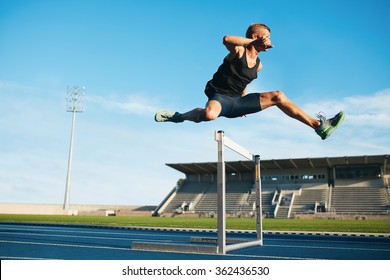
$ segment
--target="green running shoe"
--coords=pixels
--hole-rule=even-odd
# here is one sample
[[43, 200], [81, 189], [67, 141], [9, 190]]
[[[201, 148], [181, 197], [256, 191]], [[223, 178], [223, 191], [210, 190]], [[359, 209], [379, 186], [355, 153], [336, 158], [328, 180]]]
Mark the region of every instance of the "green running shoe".
[[155, 121], [158, 122], [170, 122], [179, 123], [184, 121], [180, 118], [180, 114], [178, 112], [174, 112], [164, 109], [160, 109], [155, 115]]
[[315, 131], [321, 138], [323, 140], [327, 139], [338, 126], [343, 122], [345, 115], [346, 114], [342, 111], [341, 111], [332, 118], [328, 119], [326, 119], [326, 117], [324, 113], [323, 112], [319, 112], [316, 116], [318, 117], [321, 124]]

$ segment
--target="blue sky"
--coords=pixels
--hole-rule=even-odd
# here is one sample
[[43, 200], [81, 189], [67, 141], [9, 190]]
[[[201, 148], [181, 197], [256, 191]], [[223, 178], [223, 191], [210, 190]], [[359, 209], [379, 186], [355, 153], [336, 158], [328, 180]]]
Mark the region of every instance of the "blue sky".
[[[0, 0], [0, 92], [2, 109], [0, 113], [0, 203], [45, 203], [62, 204], [64, 198], [72, 114], [65, 112], [67, 85], [86, 86], [85, 110], [76, 117], [72, 181], [70, 202], [76, 204], [90, 204], [157, 205], [183, 175], [168, 167], [164, 163], [216, 161], [216, 144], [213, 139], [214, 130], [224, 129], [226, 134], [264, 159], [383, 154], [390, 154], [390, 55], [389, 50], [390, 0], [336, 1], [332, 0], [306, 1], [182, 1], [176, 0], [108, 1], [44, 1]], [[221, 42], [224, 35], [244, 35], [247, 27], [254, 22], [263, 22], [271, 27], [271, 37], [275, 48], [259, 56], [264, 66], [258, 77], [248, 88], [249, 92], [280, 90], [311, 115], [323, 110], [329, 117], [343, 109], [347, 114], [344, 124], [327, 141], [322, 141], [311, 129], [287, 117], [275, 107], [258, 114], [236, 119], [219, 119], [213, 122], [197, 124], [192, 123], [174, 124], [153, 122], [154, 111], [161, 108], [185, 111], [205, 104], [204, 87], [227, 53]], [[228, 155], [227, 160], [241, 159], [232, 153]]]

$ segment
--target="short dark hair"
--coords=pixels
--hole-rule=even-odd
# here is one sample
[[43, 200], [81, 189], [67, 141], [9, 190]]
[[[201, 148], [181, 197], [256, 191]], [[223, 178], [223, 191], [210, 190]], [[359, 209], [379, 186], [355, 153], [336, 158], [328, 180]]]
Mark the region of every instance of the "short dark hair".
[[246, 36], [247, 38], [251, 38], [253, 33], [257, 33], [260, 29], [266, 29], [270, 32], [271, 32], [270, 28], [267, 25], [259, 23], [252, 23], [248, 28], [246, 32]]

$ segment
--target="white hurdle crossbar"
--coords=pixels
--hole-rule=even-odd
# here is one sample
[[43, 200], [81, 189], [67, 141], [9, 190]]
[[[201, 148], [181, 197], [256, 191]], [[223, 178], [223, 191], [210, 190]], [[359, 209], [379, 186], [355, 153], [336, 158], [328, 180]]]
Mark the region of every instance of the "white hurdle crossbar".
[[[217, 246], [193, 245], [165, 243], [137, 242], [133, 242], [131, 248], [137, 250], [171, 252], [181, 252], [207, 254], [225, 254], [230, 251], [255, 246], [263, 246], [262, 217], [261, 185], [260, 172], [260, 156], [254, 155], [250, 152], [224, 135], [224, 131], [215, 131], [215, 139], [218, 143], [217, 181], [217, 220], [218, 225], [217, 234], [217, 238], [202, 238], [192, 237], [190, 242], [201, 243], [217, 243]], [[256, 240], [240, 239], [242, 240], [234, 239], [226, 240], [226, 173], [224, 155], [224, 146], [253, 162], [255, 166], [255, 179], [256, 197], [255, 201], [256, 211]]]
[[218, 143], [218, 151], [223, 151], [223, 147], [225, 146], [232, 150], [233, 151], [241, 155], [249, 160], [254, 161], [254, 155], [246, 149], [239, 145], [229, 138], [225, 136], [223, 131], [216, 131], [215, 134], [215, 139]]

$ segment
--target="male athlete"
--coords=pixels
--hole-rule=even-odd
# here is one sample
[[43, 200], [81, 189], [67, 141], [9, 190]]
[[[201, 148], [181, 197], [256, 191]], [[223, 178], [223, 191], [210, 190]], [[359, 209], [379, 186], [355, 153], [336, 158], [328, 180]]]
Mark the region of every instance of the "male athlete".
[[195, 122], [210, 121], [222, 116], [229, 118], [234, 118], [258, 112], [275, 105], [286, 114], [291, 117], [296, 119], [314, 129], [317, 134], [324, 140], [329, 137], [334, 130], [341, 124], [344, 118], [344, 112], [340, 112], [332, 118], [328, 119], [321, 113], [317, 114], [318, 120], [311, 117], [289, 100], [283, 92], [279, 91], [246, 94], [246, 86], [253, 80], [257, 78], [257, 73], [262, 69], [262, 65], [258, 56], [260, 52], [264, 52], [273, 47], [270, 40], [270, 28], [266, 25], [257, 23], [248, 27], [246, 34], [246, 38], [239, 36], [224, 36], [223, 42], [229, 53], [224, 59], [222, 64], [212, 78], [207, 84], [205, 90], [208, 100], [205, 108], [197, 108], [185, 113], [173, 112], [164, 109], [157, 112], [155, 116], [155, 121], [160, 122], [173, 122], [178, 123], [186, 120]]

